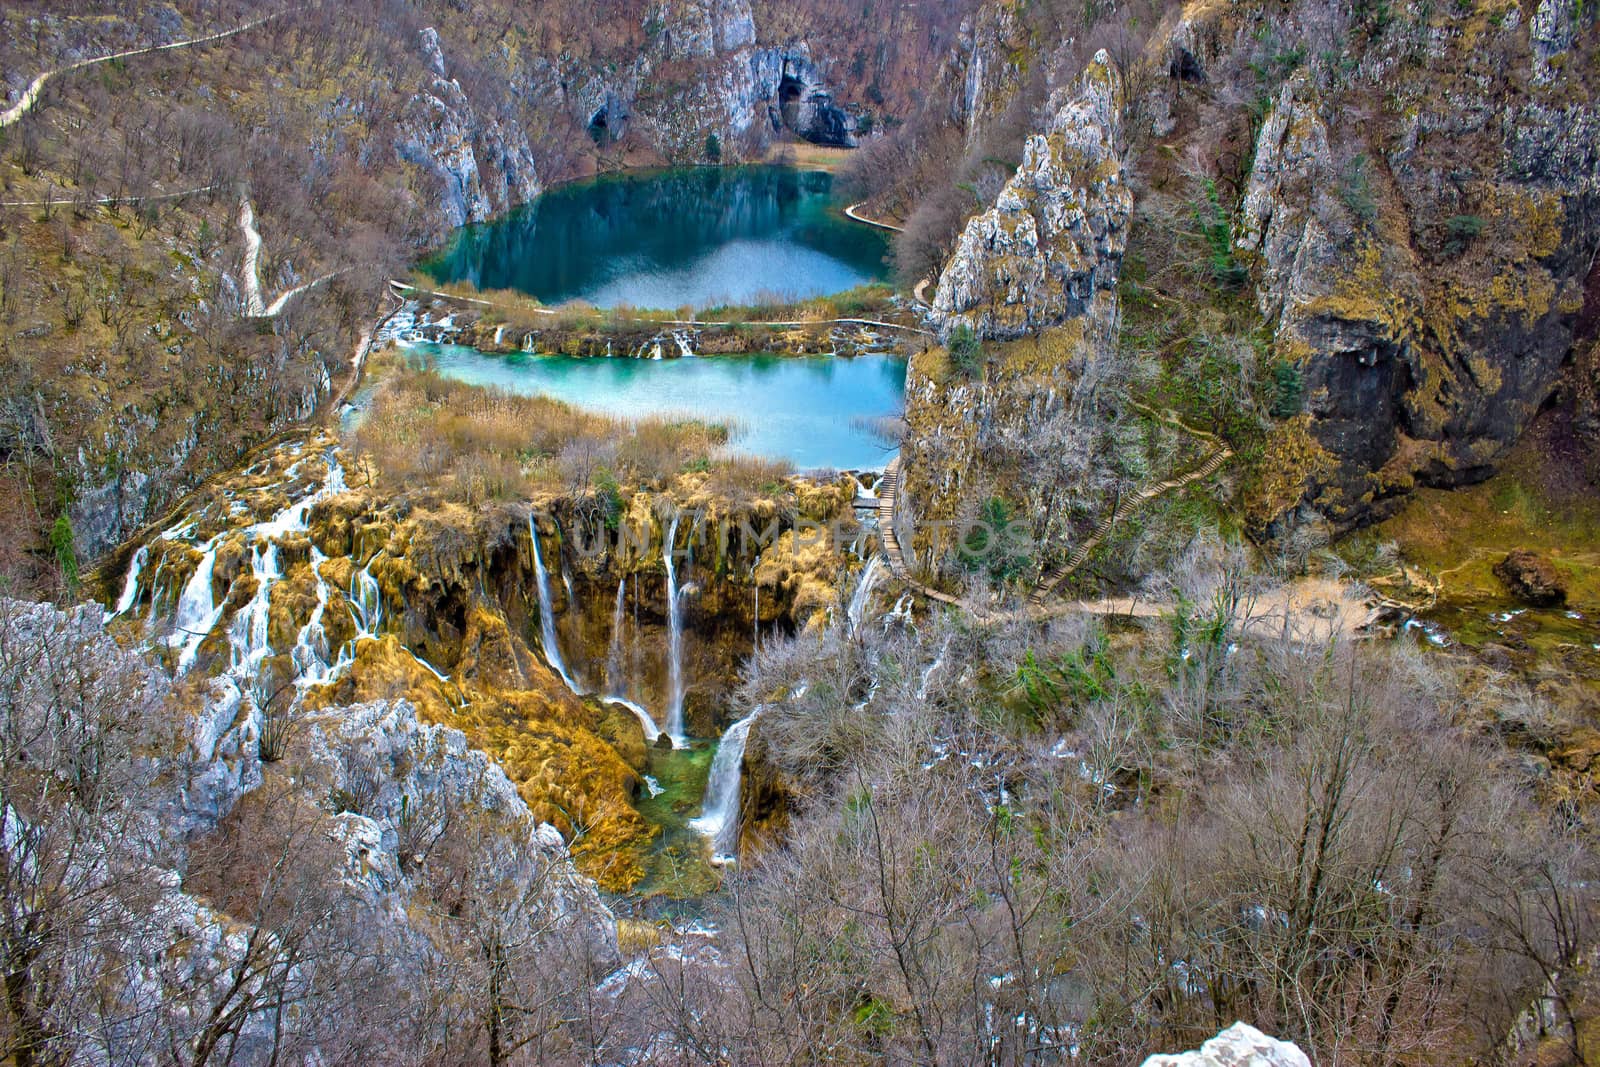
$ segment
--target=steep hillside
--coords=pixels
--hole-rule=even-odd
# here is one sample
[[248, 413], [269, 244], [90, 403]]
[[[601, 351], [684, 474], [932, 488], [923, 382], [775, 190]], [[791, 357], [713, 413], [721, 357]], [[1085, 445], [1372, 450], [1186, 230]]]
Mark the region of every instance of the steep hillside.
[[[0, 134], [0, 356], [6, 368], [0, 437], [7, 456], [0, 565], [31, 587], [43, 586], [120, 541], [206, 476], [235, 462], [248, 448], [314, 413], [350, 379], [365, 335], [388, 306], [384, 283], [452, 228], [523, 203], [554, 182], [618, 165], [760, 159], [774, 141], [797, 138], [850, 145], [916, 94], [918, 65], [946, 49], [953, 15], [930, 20], [899, 6], [891, 17], [813, 2], [754, 10], [742, 0], [712, 3], [606, 2], [597, 11], [562, 5], [396, 3], [315, 3], [283, 9], [212, 3], [149, 6], [126, 18], [46, 3], [10, 4], [0, 16], [0, 69], [9, 97]], [[807, 37], [817, 7], [818, 43]]]
[[1454, 486], [1485, 478], [1562, 383], [1593, 301], [1599, 189], [1593, 10], [1553, 0], [1542, 4], [1384, 5], [1381, 11], [1310, 2], [1281, 7], [1195, 3], [1169, 15], [1141, 50], [1100, 60], [1054, 96], [1015, 173], [985, 211], [968, 220], [930, 300], [950, 348], [918, 359], [908, 393], [907, 498], [929, 518], [963, 518], [991, 497], [1029, 517], [1041, 551], [1032, 565], [1047, 573], [1123, 499], [1198, 467], [1208, 439], [1191, 432], [1163, 442], [1163, 411], [1217, 435], [1231, 451], [1220, 500], [1257, 535], [1319, 537], [1385, 516], [1417, 486]]

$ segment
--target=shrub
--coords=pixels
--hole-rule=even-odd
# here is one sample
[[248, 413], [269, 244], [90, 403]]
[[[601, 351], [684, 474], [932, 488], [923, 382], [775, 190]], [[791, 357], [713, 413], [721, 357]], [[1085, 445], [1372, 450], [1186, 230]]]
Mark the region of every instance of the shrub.
[[1282, 362], [1275, 366], [1273, 373], [1276, 393], [1269, 409], [1274, 418], [1287, 419], [1299, 414], [1302, 409], [1304, 386], [1299, 368], [1292, 363]]
[[972, 378], [980, 374], [984, 364], [984, 353], [981, 341], [969, 325], [962, 323], [954, 329], [948, 343], [948, 351], [951, 367], [962, 376]]
[[1480, 216], [1467, 214], [1451, 216], [1445, 223], [1445, 251], [1451, 255], [1458, 255], [1482, 234], [1485, 227], [1485, 220]]
[[1364, 154], [1359, 154], [1352, 159], [1346, 168], [1338, 188], [1339, 196], [1349, 211], [1360, 221], [1369, 223], [1376, 219], [1378, 211], [1377, 205], [1368, 174], [1368, 157]]
[[1234, 257], [1231, 218], [1221, 201], [1215, 182], [1208, 179], [1205, 185], [1206, 201], [1196, 210], [1196, 220], [1209, 251], [1209, 271], [1214, 281], [1224, 289], [1237, 290], [1248, 280], [1248, 272]]
[[707, 161], [713, 163], [720, 163], [722, 159], [722, 148], [720, 139], [715, 132], [708, 134], [705, 144], [704, 154]]

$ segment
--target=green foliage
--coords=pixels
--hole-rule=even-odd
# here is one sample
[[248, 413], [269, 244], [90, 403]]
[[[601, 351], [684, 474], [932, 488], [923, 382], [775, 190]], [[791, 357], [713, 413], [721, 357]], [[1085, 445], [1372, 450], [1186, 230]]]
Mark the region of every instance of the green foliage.
[[62, 514], [57, 517], [50, 531], [50, 544], [62, 573], [70, 587], [76, 587], [79, 579], [79, 564], [75, 544], [75, 534], [67, 514]]
[[1221, 201], [1215, 181], [1208, 179], [1205, 185], [1205, 200], [1196, 210], [1196, 220], [1209, 251], [1209, 271], [1214, 282], [1226, 290], [1238, 290], [1248, 279], [1248, 272], [1234, 257], [1231, 217]]
[[1281, 419], [1292, 418], [1303, 410], [1304, 388], [1301, 372], [1297, 366], [1288, 362], [1280, 362], [1272, 369], [1276, 393], [1268, 409], [1273, 417]]
[[962, 563], [970, 571], [987, 573], [993, 580], [1004, 583], [1025, 577], [1031, 570], [1032, 561], [1024, 543], [1011, 535], [1017, 510], [1001, 497], [991, 497], [981, 508], [975, 524], [964, 532], [958, 551]]
[[861, 1001], [854, 1009], [853, 1020], [856, 1027], [864, 1033], [873, 1037], [884, 1038], [893, 1032], [895, 1019], [893, 1006], [881, 999], [872, 995]]
[[1173, 643], [1169, 661], [1169, 673], [1175, 678], [1194, 673], [1218, 662], [1224, 653], [1232, 635], [1234, 603], [1226, 592], [1220, 590], [1209, 606], [1202, 607], [1180, 596], [1172, 618]]
[[980, 374], [984, 366], [985, 358], [982, 343], [976, 334], [968, 324], [962, 323], [953, 331], [948, 343], [948, 350], [951, 367], [958, 373], [967, 378], [974, 378]]
[[1461, 253], [1482, 234], [1486, 224], [1481, 216], [1466, 214], [1451, 216], [1445, 223], [1445, 232], [1446, 236], [1445, 249], [1448, 254], [1457, 255]]
[[1347, 165], [1339, 183], [1338, 192], [1341, 200], [1354, 216], [1363, 222], [1369, 223], [1377, 219], [1378, 209], [1368, 173], [1369, 158], [1364, 154], [1358, 154]]
[[611, 530], [616, 530], [619, 526], [623, 508], [619, 483], [615, 475], [609, 468], [600, 467], [594, 476], [594, 486], [600, 501], [606, 527]]
[[704, 153], [706, 160], [712, 163], [720, 163], [722, 159], [722, 148], [720, 140], [716, 132], [708, 133], [705, 144]]
[[1062, 706], [1079, 707], [1110, 698], [1115, 692], [1118, 682], [1115, 666], [1106, 643], [1097, 636], [1081, 647], [1042, 661], [1032, 649], [1027, 650], [1017, 668], [1012, 690], [1020, 696], [1036, 722], [1053, 710]]

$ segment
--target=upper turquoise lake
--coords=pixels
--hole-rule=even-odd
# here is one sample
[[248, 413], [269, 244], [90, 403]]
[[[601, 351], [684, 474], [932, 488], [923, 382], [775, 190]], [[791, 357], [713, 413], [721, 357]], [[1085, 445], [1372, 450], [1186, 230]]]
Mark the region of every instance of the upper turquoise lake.
[[831, 174], [772, 166], [678, 169], [611, 176], [555, 188], [526, 206], [490, 222], [462, 228], [423, 268], [440, 282], [469, 282], [481, 289], [514, 289], [551, 305], [578, 300], [597, 306], [673, 309], [791, 301], [839, 292], [887, 277], [885, 234], [844, 218], [833, 195]]

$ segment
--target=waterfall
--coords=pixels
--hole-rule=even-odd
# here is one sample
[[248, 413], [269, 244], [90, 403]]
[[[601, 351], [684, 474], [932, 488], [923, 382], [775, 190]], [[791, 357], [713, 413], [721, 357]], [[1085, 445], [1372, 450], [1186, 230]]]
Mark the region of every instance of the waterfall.
[[612, 695], [621, 695], [625, 693], [623, 662], [624, 649], [623, 634], [625, 602], [626, 578], [619, 580], [612, 619], [612, 634], [608, 652], [606, 671], [607, 685]]
[[327, 658], [327, 637], [323, 622], [329, 597], [329, 588], [321, 573], [321, 566], [326, 557], [313, 545], [310, 550], [310, 569], [316, 581], [317, 603], [306, 624], [300, 629], [295, 645], [290, 654], [297, 674], [297, 684], [304, 686], [319, 684], [327, 679], [330, 673]]
[[861, 574], [847, 608], [847, 633], [853, 635], [858, 631], [871, 593], [880, 579], [883, 568], [881, 555], [874, 555], [868, 562]]
[[751, 713], [728, 728], [718, 746], [709, 776], [701, 815], [690, 822], [690, 826], [710, 839], [714, 864], [736, 863], [740, 828], [739, 819], [740, 791], [743, 759], [750, 729], [763, 709], [759, 706]]
[[549, 577], [543, 561], [534, 515], [530, 512], [529, 527], [540, 612], [541, 638], [546, 660], [559, 675], [570, 690], [581, 695], [582, 691], [580, 687], [569, 673], [560, 652], [556, 632]]
[[494, 345], [498, 346], [502, 343], [502, 339], [505, 331], [505, 326], [502, 324], [497, 326], [495, 332], [493, 340]]
[[669, 635], [669, 699], [666, 730], [676, 742], [684, 738], [684, 686], [682, 668], [682, 624], [680, 599], [674, 555], [679, 513], [675, 511], [669, 523], [664, 546], [664, 560], [666, 568]]
[[626, 578], [619, 580], [612, 618], [612, 636], [608, 653], [606, 672], [608, 694], [602, 698], [603, 702], [629, 710], [639, 719], [647, 744], [655, 744], [662, 735], [662, 731], [648, 710], [626, 696], [624, 661], [625, 648], [623, 633], [625, 618], [625, 600]]
[[609, 695], [601, 698], [603, 703], [623, 708], [631, 712], [639, 720], [647, 744], [654, 745], [664, 733], [655, 722], [649, 711], [634, 701], [622, 696]]
[[252, 546], [251, 569], [257, 584], [255, 592], [246, 606], [238, 611], [229, 627], [230, 661], [232, 673], [242, 670], [247, 676], [256, 674], [260, 665], [270, 652], [269, 630], [271, 589], [280, 575], [277, 558], [277, 544], [270, 541]]
[[128, 612], [137, 600], [140, 589], [139, 580], [141, 573], [149, 558], [149, 545], [141, 545], [132, 558], [122, 593], [119, 598], [113, 617], [122, 615]]
[[178, 666], [180, 673], [187, 670], [192, 664], [200, 645], [216, 622], [223, 607], [214, 603], [212, 583], [219, 536], [206, 543], [202, 550], [204, 554], [194, 573], [184, 587], [175, 614], [174, 631], [168, 643], [173, 647], [182, 646]]
[[[347, 489], [343, 469], [332, 451], [325, 454], [327, 473], [322, 485], [269, 518], [241, 531], [250, 551], [250, 565], [257, 588], [247, 604], [239, 610], [227, 629], [230, 657], [229, 673], [239, 681], [253, 681], [265, 659], [271, 654], [269, 631], [272, 588], [281, 576], [278, 558], [278, 542], [288, 534], [306, 531], [308, 513], [319, 501]], [[224, 535], [220, 533], [200, 547], [202, 559], [182, 591], [174, 616], [174, 631], [168, 640], [169, 647], [181, 647], [178, 672], [190, 669], [202, 643], [220, 618], [227, 603], [216, 603], [212, 587], [218, 546]], [[160, 536], [177, 541], [192, 534], [194, 522], [167, 530]], [[303, 457], [284, 472], [285, 480], [293, 480], [307, 459]], [[323, 601], [326, 590], [319, 588], [319, 603]]]
[[375, 637], [383, 622], [383, 609], [381, 589], [371, 573], [372, 564], [378, 559], [376, 555], [364, 568], [354, 574], [348, 600], [350, 609], [357, 628], [358, 636]]

